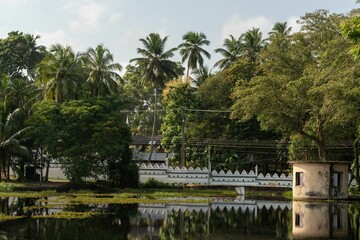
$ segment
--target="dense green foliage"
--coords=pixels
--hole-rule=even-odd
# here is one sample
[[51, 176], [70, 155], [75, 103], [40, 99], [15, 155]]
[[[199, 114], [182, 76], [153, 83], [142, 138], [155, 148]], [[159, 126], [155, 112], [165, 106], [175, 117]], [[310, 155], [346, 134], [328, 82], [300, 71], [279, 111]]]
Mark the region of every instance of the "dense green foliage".
[[[233, 111], [232, 116], [246, 120], [257, 117], [264, 129], [273, 129], [288, 137], [295, 143], [302, 141], [304, 145], [315, 145], [318, 150], [318, 155], [314, 156], [305, 151], [298, 151], [297, 147], [293, 145], [291, 158], [298, 160], [318, 159], [323, 160], [334, 160], [334, 156], [327, 153], [326, 144], [345, 139], [350, 141], [356, 133], [354, 127], [349, 124], [349, 116], [343, 115], [345, 109], [341, 107], [334, 107], [339, 104], [337, 91], [347, 91], [358, 87], [358, 63], [351, 58], [347, 53], [348, 44], [340, 33], [339, 26], [342, 17], [336, 14], [330, 15], [325, 11], [318, 11], [313, 13], [309, 13], [300, 19], [303, 31], [289, 36], [274, 36], [266, 48], [261, 54], [261, 75], [252, 78], [250, 82], [238, 85], [232, 95], [236, 100], [232, 107]], [[345, 90], [341, 85], [350, 80], [354, 85]]]
[[[276, 23], [266, 39], [260, 29], [253, 27], [239, 36], [230, 35], [224, 42], [223, 47], [214, 50], [222, 57], [210, 72], [203, 61], [211, 56], [206, 48], [210, 43], [204, 33], [190, 31], [184, 35], [178, 47], [166, 49], [169, 36], [162, 37], [156, 32], [138, 40], [143, 47], [137, 49], [139, 57], [132, 59], [121, 77], [122, 66], [114, 61], [112, 53], [101, 44], [82, 53], [75, 52], [71, 47], [54, 43], [48, 50], [35, 42], [40, 37], [13, 31], [5, 38], [0, 40], [0, 110], [1, 116], [0, 177], [9, 178], [10, 167], [14, 170], [21, 180], [26, 164], [48, 169], [50, 162], [62, 162], [67, 175], [73, 182], [81, 182], [89, 178], [97, 179], [103, 176], [116, 186], [136, 186], [138, 177], [137, 167], [130, 163], [131, 155], [129, 148], [132, 135], [151, 135], [151, 146], [156, 135], [162, 134], [162, 146], [168, 152], [175, 153], [171, 163], [180, 164], [180, 156], [185, 157], [187, 166], [205, 166], [210, 159], [213, 168], [232, 169], [272, 162], [276, 164], [288, 160], [349, 160], [354, 158], [349, 142], [358, 139], [360, 126], [359, 109], [360, 104], [359, 36], [359, 18], [356, 9], [348, 15], [331, 14], [324, 10], [318, 10], [300, 17], [301, 31], [293, 33], [285, 21]], [[268, 141], [270, 150], [260, 149], [257, 141]], [[359, 164], [357, 159], [353, 168], [359, 182]], [[340, 149], [328, 147], [343, 143], [348, 147]], [[180, 53], [181, 61], [173, 61], [176, 52]], [[239, 146], [240, 141], [253, 146]], [[46, 171], [40, 178], [47, 180]], [[187, 73], [180, 62], [186, 65]]]
[[[80, 100], [69, 101], [59, 105], [54, 102], [47, 102], [45, 101], [38, 105], [37, 110], [28, 121], [33, 130], [33, 137], [38, 140], [37, 144], [45, 147], [49, 155], [59, 160], [63, 167], [66, 175], [70, 180], [76, 183], [80, 183], [87, 178], [91, 178], [98, 179], [102, 177], [110, 180], [116, 186], [128, 186], [137, 184], [137, 180], [136, 169], [130, 164], [131, 158], [131, 152], [129, 148], [131, 141], [130, 132], [117, 108], [121, 104], [111, 99], [86, 99]], [[133, 183], [128, 181], [133, 180]]]

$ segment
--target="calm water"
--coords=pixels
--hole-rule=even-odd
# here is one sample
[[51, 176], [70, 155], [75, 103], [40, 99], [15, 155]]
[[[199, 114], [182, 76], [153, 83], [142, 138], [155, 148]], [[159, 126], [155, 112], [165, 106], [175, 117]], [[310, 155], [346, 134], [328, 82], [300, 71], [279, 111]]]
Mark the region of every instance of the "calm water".
[[[281, 202], [261, 201], [238, 199], [215, 200], [210, 204], [164, 204], [152, 205], [134, 204], [122, 205], [118, 204], [100, 205], [69, 205], [65, 207], [52, 206], [32, 208], [35, 204], [42, 206], [45, 199], [27, 199], [8, 198], [0, 200], [0, 210], [3, 215], [16, 216], [28, 216], [23, 219], [0, 221], [0, 239], [87, 239], [200, 239], [254, 239], [354, 239], [359, 240], [360, 205], [352, 203], [337, 203]], [[102, 213], [89, 218], [79, 219], [47, 218], [33, 218], [37, 216], [55, 215], [61, 211], [70, 212], [96, 212]]]

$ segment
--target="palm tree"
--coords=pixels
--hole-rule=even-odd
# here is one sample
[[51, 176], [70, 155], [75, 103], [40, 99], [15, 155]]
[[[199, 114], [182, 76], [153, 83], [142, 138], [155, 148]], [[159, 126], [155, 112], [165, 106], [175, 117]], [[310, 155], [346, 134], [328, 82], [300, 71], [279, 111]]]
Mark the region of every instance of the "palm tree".
[[184, 35], [183, 36], [182, 38], [185, 42], [179, 45], [180, 51], [180, 53], [182, 57], [182, 63], [184, 63], [187, 59], [187, 74], [185, 75], [189, 76], [189, 70], [203, 67], [204, 62], [202, 54], [203, 55], [204, 55], [209, 59], [210, 59], [211, 55], [205, 50], [201, 47], [204, 45], [208, 46], [211, 42], [207, 40], [206, 35], [200, 32], [200, 33], [193, 32], [189, 32]]
[[45, 56], [46, 52], [46, 48], [42, 45], [38, 46], [36, 42], [40, 37], [39, 35], [33, 36], [35, 35], [25, 34], [24, 37], [25, 42], [24, 40], [23, 46], [26, 50], [22, 60], [23, 64], [27, 71], [28, 76], [34, 79], [36, 75], [36, 66]]
[[35, 83], [30, 82], [24, 78], [17, 77], [19, 78], [10, 78], [8, 81], [6, 86], [4, 90], [4, 112], [7, 113], [11, 112], [18, 108], [22, 109], [26, 111], [30, 109], [39, 90], [34, 84]]
[[44, 89], [45, 91], [45, 98], [55, 99], [58, 103], [62, 103], [66, 99], [74, 99], [77, 93], [76, 90], [80, 82], [83, 78], [83, 74], [82, 65], [80, 61], [79, 54], [75, 54], [70, 46], [63, 47], [62, 45], [57, 44], [50, 47], [50, 52], [43, 60], [40, 65], [40, 74], [39, 78], [41, 83], [45, 83]]
[[114, 93], [118, 92], [119, 83], [123, 81], [119, 73], [122, 69], [121, 65], [117, 63], [113, 63], [113, 56], [108, 49], [104, 48], [103, 44], [99, 44], [95, 49], [89, 48], [84, 56], [83, 60], [85, 69], [88, 73], [87, 83], [89, 84], [90, 88], [90, 96], [101, 96], [110, 95]]
[[214, 49], [215, 53], [219, 53], [224, 57], [218, 61], [214, 64], [214, 67], [220, 67], [218, 68], [223, 69], [227, 68], [227, 67], [241, 56], [242, 39], [243, 35], [236, 39], [233, 35], [230, 35], [230, 37], [225, 39], [223, 44], [224, 48], [220, 48]]
[[205, 82], [206, 79], [212, 76], [211, 70], [209, 70], [207, 66], [205, 66], [199, 69], [196, 69], [191, 73], [195, 75], [195, 79], [192, 82], [198, 87]]
[[[4, 122], [0, 122], [0, 160], [4, 174], [4, 176], [9, 180], [9, 172], [10, 166], [17, 172], [20, 178], [23, 176], [23, 172], [22, 167], [18, 168], [18, 167], [14, 160], [15, 157], [22, 158], [29, 157], [30, 155], [28, 149], [21, 143], [25, 140], [24, 137], [24, 133], [30, 128], [21, 128], [19, 124], [19, 118], [21, 120], [23, 112], [21, 109], [16, 109], [15, 111], [8, 115]], [[0, 180], [1, 178], [1, 170], [0, 172]], [[22, 165], [23, 165], [24, 161], [22, 160]]]
[[269, 32], [269, 35], [272, 36], [276, 35], [285, 36], [289, 35], [292, 29], [292, 27], [288, 27], [287, 24], [286, 20], [285, 22], [278, 22], [274, 24], [274, 27], [273, 27], [271, 32]]
[[260, 51], [265, 45], [265, 41], [262, 37], [262, 33], [260, 32], [259, 28], [252, 28], [252, 29], [248, 31], [243, 35], [243, 39], [242, 46], [245, 56], [252, 62], [255, 62], [257, 57], [260, 52]]
[[150, 151], [149, 160], [150, 162], [152, 154], [155, 132], [156, 121], [157, 103], [158, 90], [159, 86], [163, 86], [165, 81], [172, 78], [176, 78], [177, 76], [176, 72], [177, 64], [169, 59], [173, 56], [177, 48], [173, 48], [169, 50], [165, 51], [165, 45], [169, 36], [163, 37], [162, 39], [158, 33], [151, 33], [144, 39], [138, 39], [143, 44], [144, 48], [138, 48], [137, 51], [143, 57], [131, 59], [130, 62], [136, 62], [140, 66], [144, 67], [145, 69], [143, 77], [144, 80], [154, 84], [155, 92], [155, 96], [153, 116], [153, 123], [151, 139], [150, 146]]

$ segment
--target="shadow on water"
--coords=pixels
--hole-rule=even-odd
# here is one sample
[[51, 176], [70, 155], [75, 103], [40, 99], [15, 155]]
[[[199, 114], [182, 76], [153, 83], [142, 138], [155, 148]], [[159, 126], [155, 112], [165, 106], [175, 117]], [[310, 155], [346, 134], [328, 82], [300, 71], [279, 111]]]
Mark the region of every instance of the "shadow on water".
[[[360, 240], [359, 226], [360, 222], [360, 205], [351, 203], [306, 202], [300, 201], [289, 202], [261, 201], [238, 199], [231, 201], [216, 200], [209, 203], [153, 204], [80, 204], [61, 206], [49, 206], [47, 198], [10, 198], [0, 199], [0, 216], [21, 216], [25, 217], [17, 220], [0, 220], [0, 239], [88, 239], [200, 239], [224, 239], [228, 240], [237, 239], [349, 239]], [[85, 218], [52, 218], [51, 216], [61, 211], [74, 212], [94, 212], [101, 213]]]

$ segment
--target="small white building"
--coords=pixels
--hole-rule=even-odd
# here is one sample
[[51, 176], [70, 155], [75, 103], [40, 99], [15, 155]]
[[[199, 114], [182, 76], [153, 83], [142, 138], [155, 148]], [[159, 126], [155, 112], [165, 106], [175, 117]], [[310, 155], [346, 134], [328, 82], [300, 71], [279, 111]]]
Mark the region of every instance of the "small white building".
[[349, 178], [348, 174], [349, 166], [349, 162], [331, 161], [323, 162], [320, 161], [316, 162], [291, 162], [293, 169], [293, 200], [312, 199], [348, 199], [348, 184]]

